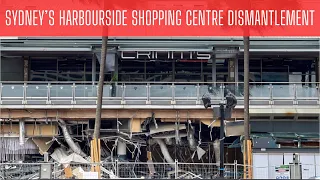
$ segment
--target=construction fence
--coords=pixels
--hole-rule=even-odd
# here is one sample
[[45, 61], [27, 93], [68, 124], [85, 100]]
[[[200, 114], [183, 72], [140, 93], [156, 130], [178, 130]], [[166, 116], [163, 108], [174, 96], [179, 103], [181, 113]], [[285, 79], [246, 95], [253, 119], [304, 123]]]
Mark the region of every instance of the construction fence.
[[[172, 163], [157, 163], [135, 162], [120, 162], [117, 161], [105, 163], [95, 164], [89, 163], [83, 164], [79, 163], [73, 164], [45, 163], [4, 163], [0, 164], [0, 179], [83, 179], [94, 179], [98, 178], [105, 179], [218, 179], [220, 170], [219, 165], [212, 163], [182, 163], [178, 162]], [[300, 176], [303, 179], [308, 179], [316, 176], [320, 176], [320, 165], [310, 164], [290, 165], [258, 167], [247, 167], [241, 164], [235, 163], [231, 164], [225, 164], [223, 169], [224, 179], [237, 179], [250, 178], [249, 174], [251, 174], [253, 179], [299, 179]], [[98, 173], [94, 172], [93, 173], [94, 167], [99, 167], [101, 172], [100, 177], [99, 178]]]

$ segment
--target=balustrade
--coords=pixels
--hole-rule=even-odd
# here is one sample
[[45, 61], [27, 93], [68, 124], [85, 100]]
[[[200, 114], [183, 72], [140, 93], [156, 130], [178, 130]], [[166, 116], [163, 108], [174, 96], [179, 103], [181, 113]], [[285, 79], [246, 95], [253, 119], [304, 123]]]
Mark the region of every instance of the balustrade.
[[[165, 83], [161, 82], [157, 83], [118, 83], [113, 84], [107, 83], [104, 85], [103, 98], [103, 104], [123, 104], [144, 105], [148, 104], [155, 105], [177, 104], [190, 105], [198, 105], [202, 103], [201, 99], [204, 93], [211, 93], [212, 101], [217, 102], [224, 100], [224, 89], [229, 89], [237, 97], [239, 105], [243, 104], [244, 90], [243, 83]], [[49, 83], [33, 82], [15, 83], [2, 82], [0, 88], [0, 101], [2, 105], [21, 104], [31, 104], [35, 105], [48, 104], [77, 104], [88, 105], [96, 104], [97, 94], [97, 84], [93, 83], [73, 83], [55, 82]], [[250, 103], [257, 105], [276, 104], [287, 105], [302, 104], [307, 105], [318, 104], [320, 95], [319, 91], [318, 84], [312, 83], [305, 85], [301, 83], [250, 83]]]

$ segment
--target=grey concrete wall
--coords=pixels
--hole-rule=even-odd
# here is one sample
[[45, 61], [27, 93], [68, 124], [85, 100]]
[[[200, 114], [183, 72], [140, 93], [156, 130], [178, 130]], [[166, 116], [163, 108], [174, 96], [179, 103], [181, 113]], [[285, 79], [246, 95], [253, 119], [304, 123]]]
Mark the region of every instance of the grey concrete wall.
[[23, 59], [18, 57], [10, 58], [6, 58], [2, 57], [0, 62], [1, 64], [1, 75], [0, 80], [3, 81], [23, 81]]

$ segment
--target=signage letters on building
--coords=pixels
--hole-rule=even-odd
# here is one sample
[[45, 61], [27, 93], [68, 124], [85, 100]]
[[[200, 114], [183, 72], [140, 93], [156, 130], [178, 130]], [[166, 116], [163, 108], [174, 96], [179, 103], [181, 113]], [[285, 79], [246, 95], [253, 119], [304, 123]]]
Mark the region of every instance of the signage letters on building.
[[184, 60], [188, 59], [193, 60], [207, 60], [211, 59], [212, 55], [211, 52], [207, 52], [189, 51], [182, 52], [172, 51], [159, 51], [161, 52], [153, 51], [121, 51], [121, 59], [128, 60], [132, 60], [137, 59], [142, 60]]

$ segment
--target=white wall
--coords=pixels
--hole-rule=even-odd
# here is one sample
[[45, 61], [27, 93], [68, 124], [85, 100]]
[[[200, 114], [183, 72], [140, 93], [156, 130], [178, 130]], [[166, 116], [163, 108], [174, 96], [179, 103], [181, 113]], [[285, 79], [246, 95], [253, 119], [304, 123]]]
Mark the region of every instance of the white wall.
[[[253, 153], [253, 178], [256, 179], [274, 179], [275, 177], [275, 167], [278, 166], [283, 165], [287, 165], [293, 161], [293, 153]], [[304, 179], [308, 179], [311, 177], [316, 176], [320, 176], [320, 153], [299, 153], [300, 163], [301, 161], [302, 167], [302, 178]]]

